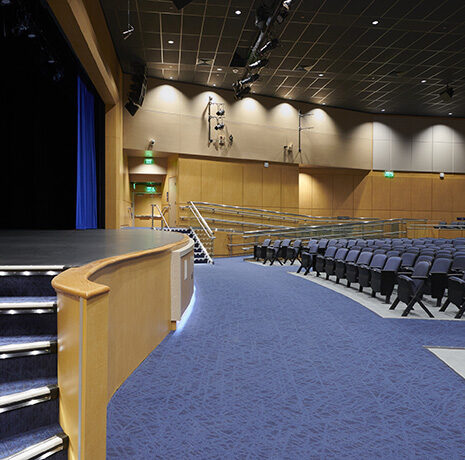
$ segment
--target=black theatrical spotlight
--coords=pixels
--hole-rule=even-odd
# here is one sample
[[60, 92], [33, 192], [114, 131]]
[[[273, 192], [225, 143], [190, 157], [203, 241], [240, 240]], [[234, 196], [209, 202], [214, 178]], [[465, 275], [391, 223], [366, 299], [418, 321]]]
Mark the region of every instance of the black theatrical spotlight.
[[263, 31], [265, 28], [267, 24], [268, 19], [271, 17], [272, 12], [268, 6], [266, 5], [262, 5], [257, 8], [256, 12], [255, 21], [255, 25], [259, 30]]
[[235, 98], [236, 100], [240, 100], [246, 96], [250, 93], [251, 89], [250, 87], [241, 87], [235, 90]]
[[217, 130], [223, 130], [225, 125], [223, 124], [225, 123], [220, 122], [222, 123], [218, 123], [215, 127], [214, 129]]
[[217, 116], [223, 116], [225, 115], [225, 111], [223, 107], [222, 109], [219, 109], [216, 113]]
[[192, 2], [194, 0], [173, 0], [174, 5], [176, 6], [178, 10], [180, 10]]
[[267, 65], [269, 61], [268, 59], [264, 58], [262, 58], [248, 65], [249, 68], [252, 69], [256, 69], [261, 68]]
[[279, 43], [279, 40], [275, 38], [273, 39], [268, 41], [259, 51], [260, 54], [262, 55], [267, 53], [268, 52], [273, 50], [278, 47]]
[[448, 86], [447, 84], [446, 89], [445, 89], [439, 93], [439, 95], [442, 101], [445, 102], [450, 102], [455, 92], [453, 88]]
[[238, 85], [241, 86], [247, 84], [252, 83], [258, 80], [259, 78], [259, 74], [253, 74], [249, 76], [244, 78], [244, 79], [238, 81]]

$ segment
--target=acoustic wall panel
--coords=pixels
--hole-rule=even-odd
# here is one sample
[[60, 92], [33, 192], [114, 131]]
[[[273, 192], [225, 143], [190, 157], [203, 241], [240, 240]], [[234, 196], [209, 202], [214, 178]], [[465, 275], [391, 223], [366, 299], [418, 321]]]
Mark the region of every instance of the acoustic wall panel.
[[373, 170], [380, 170], [461, 173], [465, 172], [465, 123], [461, 120], [446, 120], [434, 118], [430, 119], [424, 118], [400, 118], [378, 117], [373, 123]]

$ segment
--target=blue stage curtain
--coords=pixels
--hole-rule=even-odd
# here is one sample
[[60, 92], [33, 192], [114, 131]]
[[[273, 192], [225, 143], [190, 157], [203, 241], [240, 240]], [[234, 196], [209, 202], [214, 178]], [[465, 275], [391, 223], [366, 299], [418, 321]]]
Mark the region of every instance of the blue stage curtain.
[[83, 81], [78, 77], [77, 88], [78, 116], [77, 166], [77, 190], [76, 213], [76, 229], [90, 229], [97, 228], [97, 186], [96, 163], [95, 133], [94, 114], [94, 96], [87, 88]]

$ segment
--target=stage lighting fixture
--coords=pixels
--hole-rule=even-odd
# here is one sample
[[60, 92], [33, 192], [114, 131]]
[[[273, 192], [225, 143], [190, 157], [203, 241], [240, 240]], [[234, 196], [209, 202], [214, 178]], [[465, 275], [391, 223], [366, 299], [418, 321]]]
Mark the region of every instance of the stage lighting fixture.
[[135, 29], [134, 28], [132, 25], [128, 24], [128, 28], [124, 31], [122, 33], [124, 41], [125, 40], [127, 40], [133, 33]]
[[454, 89], [451, 87], [447, 85], [445, 89], [439, 93], [439, 95], [442, 101], [445, 102], [450, 102], [454, 94]]
[[11, 0], [1, 0], [1, 5], [9, 5], [11, 4]]
[[264, 5], [262, 5], [257, 8], [256, 12], [255, 21], [255, 25], [260, 31], [264, 30], [267, 24], [267, 22], [271, 15], [271, 10]]
[[255, 69], [263, 67], [267, 65], [269, 61], [268, 59], [264, 58], [262, 59], [260, 59], [254, 62], [248, 66], [251, 69]]
[[259, 74], [253, 74], [243, 79], [238, 81], [239, 86], [241, 86], [247, 84], [252, 83], [258, 80], [259, 78]]
[[127, 14], [128, 18], [127, 23], [127, 28], [122, 33], [123, 39], [126, 40], [132, 35], [135, 29], [134, 28], [130, 23], [130, 0], [128, 0], [128, 10]]
[[224, 116], [225, 114], [225, 110], [223, 109], [219, 109], [216, 113], [217, 116]]
[[223, 130], [225, 125], [223, 124], [225, 123], [218, 123], [215, 127], [214, 129], [217, 130]]
[[251, 89], [250, 87], [244, 87], [237, 89], [235, 93], [235, 98], [236, 100], [240, 100], [244, 97], [250, 93]]
[[265, 54], [270, 51], [278, 47], [279, 43], [279, 40], [275, 38], [273, 39], [268, 41], [259, 51], [259, 52], [261, 55]]

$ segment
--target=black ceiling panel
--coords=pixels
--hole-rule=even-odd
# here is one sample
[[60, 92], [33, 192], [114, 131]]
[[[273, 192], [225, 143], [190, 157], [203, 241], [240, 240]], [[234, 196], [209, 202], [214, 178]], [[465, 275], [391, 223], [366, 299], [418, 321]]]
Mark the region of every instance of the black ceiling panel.
[[[260, 71], [260, 78], [252, 87], [252, 94], [264, 94], [366, 111], [429, 115], [447, 115], [450, 111], [456, 116], [465, 116], [465, 0], [296, 0], [285, 22], [274, 30], [282, 45], [271, 53], [268, 66]], [[255, 10], [259, 0], [195, 0], [179, 11], [170, 0], [131, 0], [130, 22], [136, 30], [127, 41], [120, 36], [128, 24], [127, 0], [100, 0], [105, 13], [111, 34], [124, 71], [130, 73], [133, 60], [146, 61], [150, 76], [231, 89], [231, 85], [243, 72], [229, 66], [238, 46], [249, 50], [260, 33], [254, 26]], [[453, 99], [445, 104], [437, 95], [448, 83], [456, 90]], [[199, 65], [199, 59], [210, 59], [206, 65]]]

